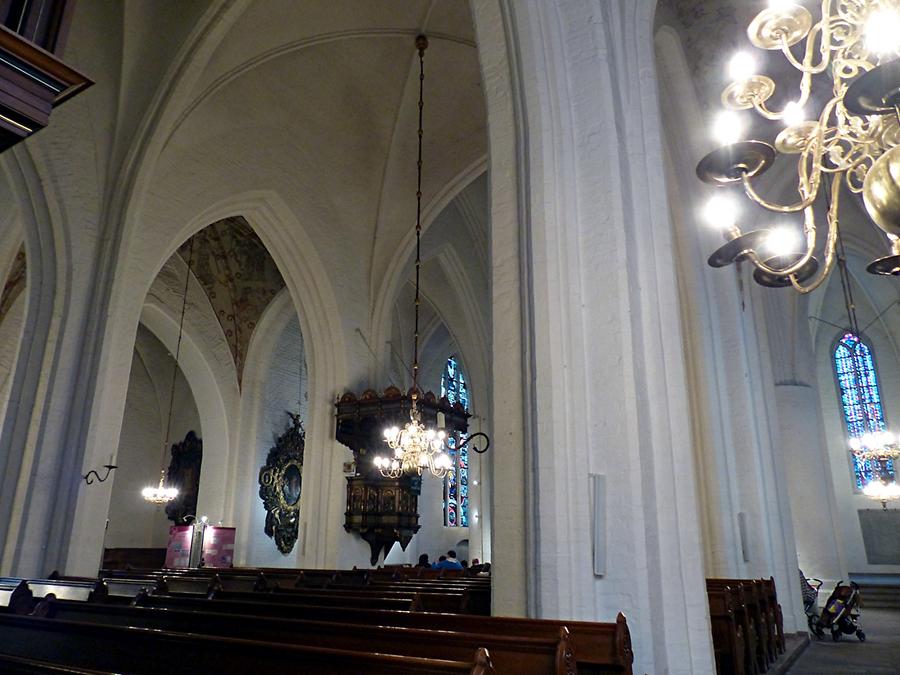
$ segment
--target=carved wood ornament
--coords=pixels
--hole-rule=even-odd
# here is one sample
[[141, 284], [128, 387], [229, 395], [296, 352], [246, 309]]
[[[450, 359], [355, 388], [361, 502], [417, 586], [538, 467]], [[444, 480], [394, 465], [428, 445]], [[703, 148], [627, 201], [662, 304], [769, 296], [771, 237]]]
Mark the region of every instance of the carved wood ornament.
[[194, 431], [189, 431], [182, 442], [173, 444], [171, 448], [171, 458], [166, 477], [166, 485], [178, 488], [178, 496], [166, 505], [165, 511], [168, 519], [177, 525], [186, 524], [185, 516], [196, 516], [202, 458], [203, 442]]
[[302, 486], [303, 459], [305, 444], [305, 432], [300, 416], [287, 412], [292, 421], [290, 428], [276, 440], [275, 446], [269, 450], [266, 464], [259, 470], [259, 495], [267, 512], [265, 524], [265, 533], [274, 540], [279, 551], [286, 555], [292, 550], [298, 538], [300, 501]]

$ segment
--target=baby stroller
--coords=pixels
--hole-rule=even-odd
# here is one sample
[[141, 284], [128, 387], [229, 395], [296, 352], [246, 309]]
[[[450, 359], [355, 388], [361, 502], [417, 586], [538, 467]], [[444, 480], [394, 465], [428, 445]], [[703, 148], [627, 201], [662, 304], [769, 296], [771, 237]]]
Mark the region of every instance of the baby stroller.
[[865, 634], [858, 624], [860, 599], [859, 588], [857, 584], [851, 581], [848, 587], [840, 580], [826, 602], [825, 608], [818, 622], [818, 628], [822, 631], [830, 629], [833, 641], [839, 641], [843, 633], [849, 635], [855, 633], [860, 642], [864, 642], [866, 638]]
[[800, 580], [804, 610], [807, 617], [808, 625], [810, 632], [820, 639], [824, 637], [825, 633], [820, 624], [821, 622], [818, 611], [818, 598], [819, 590], [823, 584], [822, 580], [814, 578], [807, 579], [801, 570], [800, 573]]

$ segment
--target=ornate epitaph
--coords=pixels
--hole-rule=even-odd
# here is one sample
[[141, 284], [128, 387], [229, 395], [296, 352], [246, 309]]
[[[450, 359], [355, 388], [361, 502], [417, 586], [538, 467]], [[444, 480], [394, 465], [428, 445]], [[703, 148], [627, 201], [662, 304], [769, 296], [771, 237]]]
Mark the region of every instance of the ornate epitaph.
[[276, 440], [275, 446], [269, 450], [266, 464], [259, 470], [259, 495], [267, 512], [265, 523], [265, 534], [274, 539], [278, 550], [286, 555], [291, 551], [298, 537], [300, 501], [302, 486], [303, 459], [305, 443], [305, 432], [300, 416], [287, 412], [292, 421], [290, 428]]

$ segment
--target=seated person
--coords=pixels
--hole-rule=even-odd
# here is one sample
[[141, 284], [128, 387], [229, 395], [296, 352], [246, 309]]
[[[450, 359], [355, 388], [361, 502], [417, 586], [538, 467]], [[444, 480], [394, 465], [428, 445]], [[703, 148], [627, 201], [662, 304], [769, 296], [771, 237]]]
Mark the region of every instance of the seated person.
[[447, 552], [447, 557], [441, 556], [438, 563], [436, 563], [431, 567], [434, 569], [448, 569], [459, 570], [463, 569], [462, 565], [456, 558], [456, 553], [453, 549]]
[[419, 560], [415, 567], [419, 567], [430, 568], [431, 564], [429, 561], [429, 557], [427, 553], [424, 553], [419, 556]]

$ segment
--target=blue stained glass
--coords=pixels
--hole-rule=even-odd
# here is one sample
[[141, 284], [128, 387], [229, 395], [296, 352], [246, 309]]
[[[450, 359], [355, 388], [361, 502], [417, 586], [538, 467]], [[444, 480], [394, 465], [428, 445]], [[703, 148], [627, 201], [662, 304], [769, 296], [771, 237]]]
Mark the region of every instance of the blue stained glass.
[[[853, 333], [845, 333], [834, 350], [834, 366], [839, 387], [841, 404], [848, 435], [851, 439], [858, 438], [866, 434], [885, 430], [886, 426], [878, 381], [871, 349]], [[870, 461], [863, 461], [854, 456], [853, 465], [857, 488], [861, 489], [879, 474], [878, 468]], [[890, 480], [894, 478], [894, 463], [890, 461], [884, 466]]]
[[[444, 525], [451, 527], [468, 527], [468, 449], [465, 445], [457, 452], [457, 443], [465, 442], [466, 434], [457, 434], [458, 438], [451, 434], [447, 438], [447, 447], [452, 466], [444, 480]], [[455, 357], [451, 356], [447, 359], [441, 381], [441, 396], [447, 398], [450, 403], [459, 403], [465, 410], [469, 409], [469, 397], [466, 380]]]

